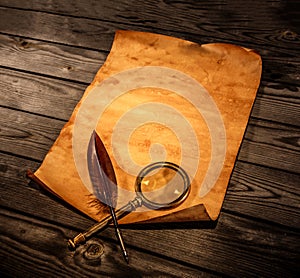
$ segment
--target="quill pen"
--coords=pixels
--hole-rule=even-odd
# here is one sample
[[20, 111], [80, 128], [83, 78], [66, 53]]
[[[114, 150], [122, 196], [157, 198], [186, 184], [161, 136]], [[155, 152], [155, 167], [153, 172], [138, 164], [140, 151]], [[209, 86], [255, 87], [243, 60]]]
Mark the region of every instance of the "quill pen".
[[116, 236], [119, 242], [125, 261], [129, 264], [129, 259], [128, 254], [125, 248], [124, 242], [118, 224], [114, 208], [116, 203], [117, 197], [117, 183], [115, 173], [111, 161], [104, 145], [97, 133], [93, 131], [90, 142], [89, 149], [89, 157], [88, 161], [89, 165], [89, 170], [92, 183], [93, 189], [95, 195], [100, 201], [108, 206], [112, 217], [112, 221], [114, 225]]

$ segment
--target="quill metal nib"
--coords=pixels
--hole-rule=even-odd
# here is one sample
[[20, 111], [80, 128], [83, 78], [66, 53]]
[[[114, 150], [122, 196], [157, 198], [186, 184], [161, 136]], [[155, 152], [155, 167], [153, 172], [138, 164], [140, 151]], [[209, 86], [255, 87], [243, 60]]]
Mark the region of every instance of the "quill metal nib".
[[125, 247], [121, 232], [119, 228], [117, 218], [114, 210], [111, 206], [110, 208], [110, 212], [112, 217], [112, 219], [115, 229], [116, 236], [119, 242], [123, 255], [124, 258], [128, 265], [129, 263], [129, 257]]

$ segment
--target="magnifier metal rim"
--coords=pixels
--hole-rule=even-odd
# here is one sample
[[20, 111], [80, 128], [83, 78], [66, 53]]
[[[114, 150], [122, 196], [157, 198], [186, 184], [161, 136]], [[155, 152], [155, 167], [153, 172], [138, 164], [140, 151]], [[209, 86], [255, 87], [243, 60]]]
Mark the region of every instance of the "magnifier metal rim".
[[[190, 189], [190, 181], [188, 176], [184, 169], [182, 168], [178, 165], [174, 163], [165, 161], [161, 161], [163, 162], [156, 162], [148, 165], [144, 168], [141, 171], [137, 177], [135, 185], [135, 189], [136, 193], [142, 200], [144, 205], [152, 209], [166, 209], [177, 206], [178, 205], [184, 201], [187, 197]], [[142, 191], [141, 186], [143, 180], [147, 175], [149, 173], [158, 168], [169, 168], [179, 173], [183, 180], [184, 185], [184, 189], [180, 196], [173, 201], [168, 203], [160, 203], [154, 202], [145, 197]]]

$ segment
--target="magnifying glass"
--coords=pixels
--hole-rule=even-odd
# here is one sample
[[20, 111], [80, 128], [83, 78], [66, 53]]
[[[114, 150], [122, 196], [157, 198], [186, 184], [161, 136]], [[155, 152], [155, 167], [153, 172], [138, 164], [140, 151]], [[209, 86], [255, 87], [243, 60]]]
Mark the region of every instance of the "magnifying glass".
[[[162, 161], [150, 164], [143, 168], [136, 178], [135, 187], [136, 195], [135, 199], [129, 202], [121, 208], [115, 211], [115, 216], [119, 219], [125, 216], [143, 205], [150, 209], [168, 209], [176, 207], [186, 199], [190, 190], [190, 181], [188, 176], [182, 167], [174, 163]], [[79, 245], [85, 243], [88, 238], [108, 226], [113, 220], [111, 214], [99, 222], [94, 225], [86, 231], [77, 235], [74, 239], [69, 239], [68, 243], [69, 247], [74, 249]]]

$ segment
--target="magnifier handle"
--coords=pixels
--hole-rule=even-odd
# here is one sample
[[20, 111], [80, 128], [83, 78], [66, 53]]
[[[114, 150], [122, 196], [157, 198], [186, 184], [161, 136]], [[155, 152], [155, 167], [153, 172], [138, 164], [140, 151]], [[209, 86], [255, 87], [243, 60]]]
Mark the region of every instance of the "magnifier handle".
[[[75, 237], [73, 239], [69, 239], [68, 244], [70, 248], [74, 249], [79, 245], [85, 243], [87, 239], [101, 230], [107, 227], [112, 221], [112, 216], [110, 215], [94, 225], [84, 232], [79, 234]], [[133, 201], [131, 201], [127, 204], [121, 208], [115, 211], [115, 214], [117, 219], [121, 219], [132, 211], [141, 206], [142, 206], [142, 200], [140, 197], [136, 197]]]

